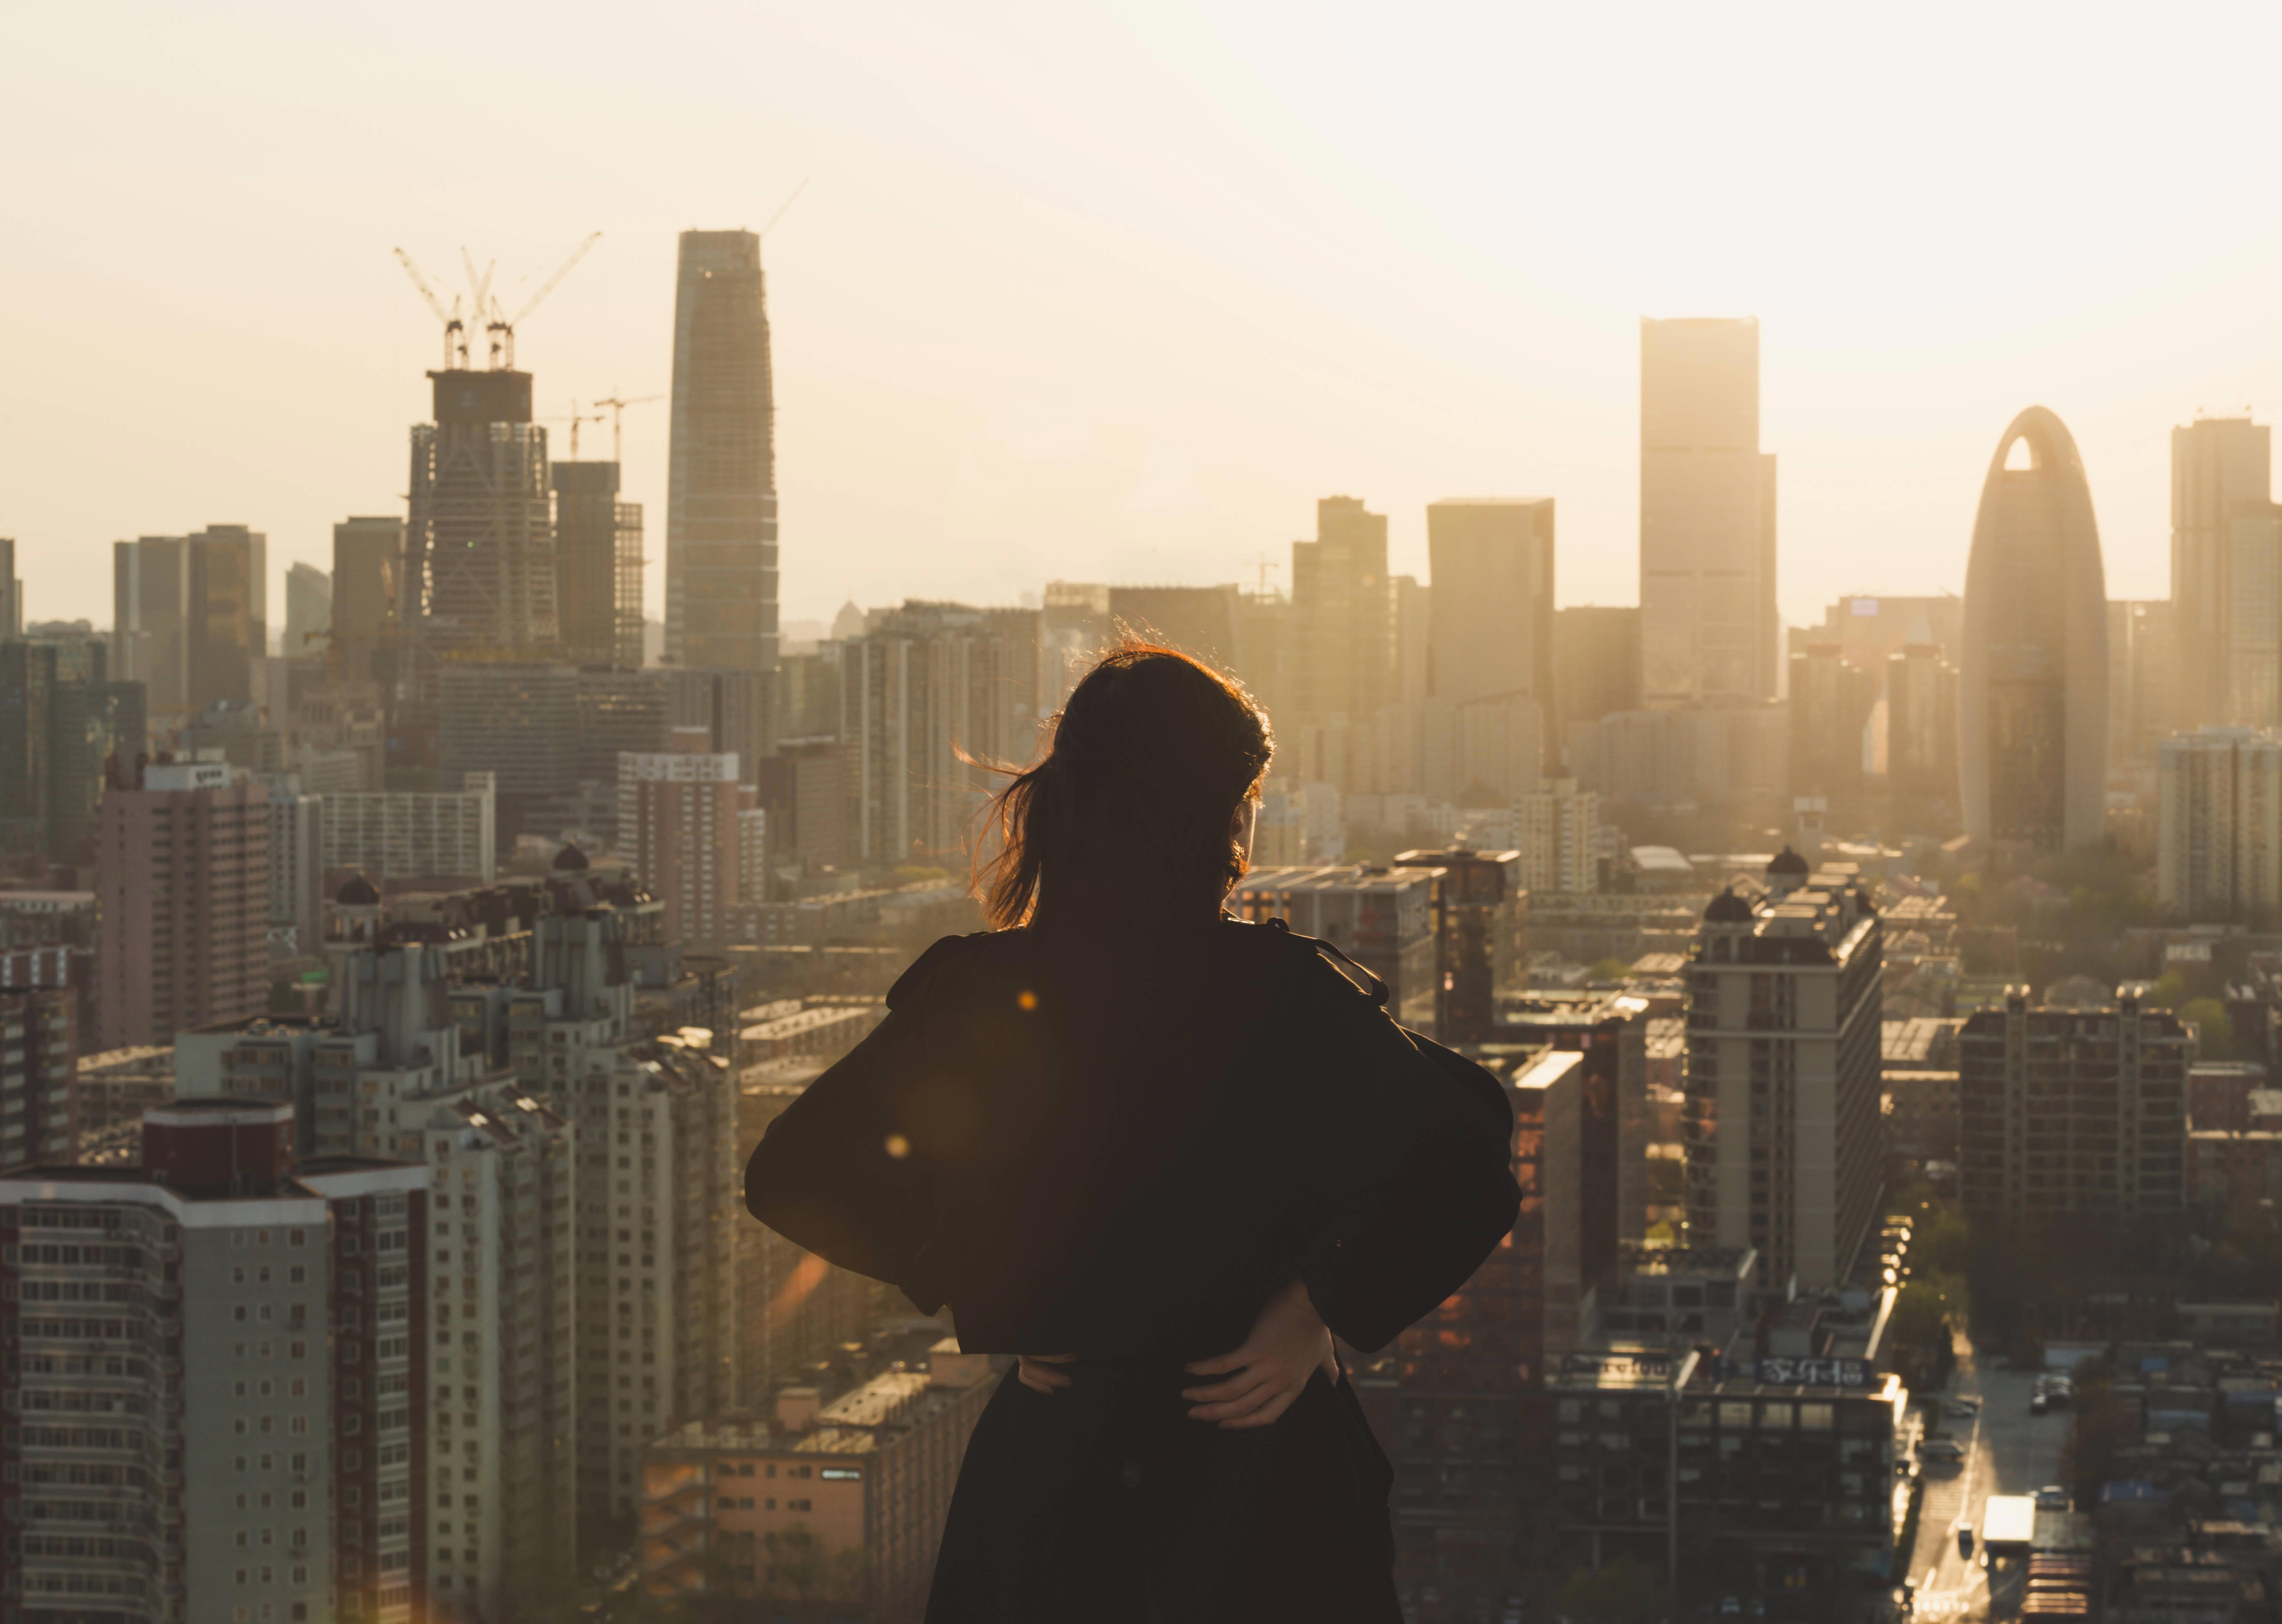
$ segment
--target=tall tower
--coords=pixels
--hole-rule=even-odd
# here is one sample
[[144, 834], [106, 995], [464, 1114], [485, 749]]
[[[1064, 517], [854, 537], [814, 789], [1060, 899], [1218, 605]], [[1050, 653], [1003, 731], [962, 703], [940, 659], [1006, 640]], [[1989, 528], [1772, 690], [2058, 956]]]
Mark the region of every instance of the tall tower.
[[667, 543], [666, 663], [687, 667], [772, 672], [777, 663], [778, 521], [773, 453], [773, 400], [769, 330], [758, 235], [750, 231], [689, 231], [680, 236], [677, 284]]
[[[1965, 830], [1976, 840], [2022, 842], [2041, 852], [2075, 850], [2104, 837], [2107, 733], [2107, 616], [2099, 537], [2081, 458], [2069, 431], [2053, 413], [2034, 406], [2015, 417], [2000, 440], [1984, 483], [1968, 564], [1958, 730]], [[2026, 449], [2026, 466], [2006, 466], [2015, 446]]]
[[1741, 705], [1774, 698], [1781, 639], [1775, 603], [1775, 458], [1759, 452], [1758, 325], [1755, 318], [1648, 320], [1642, 322], [1642, 447], [1640, 529], [1642, 695], [1649, 708]]
[[1553, 736], [1554, 700], [1553, 621], [1555, 571], [1555, 503], [1551, 498], [1439, 500], [1426, 509], [1432, 594], [1429, 600], [1428, 695], [1452, 711], [1455, 733], [1454, 789], [1482, 784], [1508, 799], [1535, 789], [1544, 767], [1558, 762], [1558, 746]]
[[556, 496], [556, 548], [561, 640], [567, 656], [583, 664], [606, 664], [632, 671], [641, 665], [642, 586], [642, 510], [640, 504], [619, 501], [621, 466], [617, 462], [554, 462], [551, 475]]
[[429, 650], [478, 649], [509, 654], [551, 648], [558, 638], [555, 569], [546, 430], [532, 422], [532, 375], [513, 369], [430, 371], [433, 387], [433, 421], [413, 427], [402, 620]]
[[2271, 431], [2245, 418], [2202, 419], [2172, 431], [2171, 571], [2174, 617], [2184, 669], [2179, 674], [2188, 727], [2224, 722], [2270, 726], [2278, 720], [2278, 638], [2282, 638], [2282, 609], [2277, 603], [2276, 560], [2277, 537], [2270, 499]]

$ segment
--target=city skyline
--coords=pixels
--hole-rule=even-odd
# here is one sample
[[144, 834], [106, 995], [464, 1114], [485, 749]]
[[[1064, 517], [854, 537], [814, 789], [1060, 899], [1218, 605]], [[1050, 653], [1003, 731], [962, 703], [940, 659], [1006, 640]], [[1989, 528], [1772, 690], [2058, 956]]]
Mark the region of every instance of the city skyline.
[[[2138, 102], [2120, 119], [2097, 86], [2196, 48], [2191, 34], [2078, 43], [2075, 79], [2054, 66], [1996, 87], [1997, 67], [1941, 56], [1935, 30], [1888, 47], [1926, 73], [1894, 74], [1955, 114], [1937, 144], [1874, 86], [1843, 105], [1819, 86], [1796, 42], [1753, 61], [1762, 29], [1718, 40], [1676, 28], [1627, 59], [1596, 22], [1551, 23], [1591, 71], [1532, 101], [1520, 136], [1560, 135], [1587, 85], [1689, 105], [1744, 74], [1766, 109], [1711, 120], [1683, 173], [1661, 174], [1642, 134], [1557, 147], [1517, 210], [1465, 165], [1435, 174], [1420, 145], [1478, 115], [1423, 82], [1456, 58], [1432, 24], [1381, 56], [1386, 111], [1334, 118], [1366, 62], [1337, 29], [1285, 64], [1257, 15], [1196, 12], [1152, 21], [1079, 12], [1028, 42], [984, 19], [983, 80], [1014, 74], [1028, 95], [935, 142], [953, 111], [916, 66], [926, 50], [974, 51], [920, 22], [714, 19], [729, 42], [767, 45], [762, 97], [709, 65], [669, 93], [664, 61], [680, 38], [548, 43], [544, 67], [610, 82], [669, 118], [675, 162], [606, 121], [554, 138], [547, 176], [515, 194], [439, 203], [431, 136], [391, 144], [404, 105], [357, 59], [356, 24], [327, 20], [231, 55], [259, 12], [215, 21], [215, 66], [268, 113], [308, 111], [293, 65], [337, 66], [309, 152], [274, 157], [232, 206], [183, 213], [160, 189], [188, 163], [223, 168], [252, 113], [182, 121], [164, 152], [106, 131], [28, 179], [22, 206], [52, 230], [18, 245], [0, 278], [42, 321], [19, 347], [28, 410], [7, 423], [22, 470], [0, 511], [39, 617], [102, 618], [102, 594], [74, 561], [110, 540], [232, 519], [273, 536], [272, 568], [324, 560], [330, 523], [398, 507], [402, 425], [418, 420], [429, 323], [386, 254], [400, 240], [432, 267], [464, 242], [511, 284], [598, 223], [609, 235], [523, 335], [543, 416], [668, 385], [673, 234], [763, 222], [805, 175], [819, 177], [770, 239], [780, 347], [787, 620], [901, 594], [1003, 602], [1047, 579], [1220, 581], [1300, 534], [1316, 493], [1347, 489], [1391, 516], [1392, 568], [1423, 573], [1425, 502], [1457, 492], [1551, 494], [1564, 504], [1565, 602], [1633, 601], [1633, 327], [1641, 315], [1756, 315], [1766, 331], [1764, 442], [1784, 452], [1782, 612], [1796, 626], [1840, 592], [1960, 589], [1983, 426], [2025, 399], [2045, 400], [2077, 430], [2120, 597], [2162, 596], [2168, 549], [2164, 432], [2260, 401], [2282, 369], [2282, 322], [2262, 299], [2282, 246], [2254, 209], [2198, 209], [2220, 183], [2193, 155], [2247, 129], [2221, 94], [2188, 126]], [[1075, 110], [1028, 53], [1135, 41], [1061, 143], [1035, 141], [1036, 120]], [[2021, 127], [2047, 128], [2082, 155], [2065, 178], [2026, 193], [1984, 181], [1980, 154]], [[125, 420], [128, 399], [182, 401], [123, 470], [54, 480]], [[1134, 166], [1121, 144], [1163, 100], [1194, 109], [1162, 173], [1222, 176], [1184, 192]], [[664, 512], [666, 422], [636, 411], [627, 424], [628, 499]], [[154, 29], [106, 45], [112, 71], [161, 117], [175, 97]], [[73, 91], [80, 24], [56, 18], [29, 44], [57, 62], [15, 117]], [[327, 164], [357, 180], [313, 216], [266, 208], [267, 193]], [[496, 85], [463, 135], [547, 124], [528, 84]], [[2123, 245], [2094, 221], [2157, 205], [2175, 227]], [[1778, 139], [1799, 118], [1817, 119], [1828, 151], [1801, 159]], [[163, 230], [175, 251], [145, 264], [120, 233]], [[1653, 220], [1693, 252], [1633, 253]], [[2029, 43], [2008, 22], [1982, 53], [2001, 65]], [[251, 428], [278, 453], [254, 465], [228, 449]], [[1493, 65], [1521, 42], [1494, 31], [1470, 56]], [[1786, 211], [1817, 222], [1811, 244], [1777, 229]], [[655, 542], [648, 602], [665, 602]]]

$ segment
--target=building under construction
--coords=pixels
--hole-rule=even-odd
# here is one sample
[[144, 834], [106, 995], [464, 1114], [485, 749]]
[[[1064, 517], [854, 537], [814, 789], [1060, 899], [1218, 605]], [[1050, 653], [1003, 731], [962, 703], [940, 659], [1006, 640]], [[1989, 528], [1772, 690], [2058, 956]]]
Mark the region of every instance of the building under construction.
[[555, 556], [560, 636], [565, 657], [581, 664], [608, 664], [625, 670], [642, 665], [642, 509], [640, 504], [619, 501], [620, 464], [617, 462], [555, 462], [551, 475], [556, 499]]
[[532, 377], [523, 371], [454, 369], [429, 372], [433, 386], [433, 421], [412, 428], [407, 555], [405, 622], [416, 626], [423, 651], [446, 657], [454, 649], [482, 649], [490, 652], [552, 650], [559, 640], [555, 558], [546, 430], [532, 422]]

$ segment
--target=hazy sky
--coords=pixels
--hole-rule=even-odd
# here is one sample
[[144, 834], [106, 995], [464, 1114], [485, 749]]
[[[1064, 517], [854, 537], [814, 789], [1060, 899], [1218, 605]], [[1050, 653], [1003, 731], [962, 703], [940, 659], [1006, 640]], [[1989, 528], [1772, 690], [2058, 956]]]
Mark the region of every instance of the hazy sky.
[[[454, 283], [462, 244], [509, 284], [542, 276], [587, 231], [607, 235], [519, 335], [543, 405], [667, 388], [675, 232], [763, 223], [803, 176], [811, 184], [769, 240], [787, 618], [916, 594], [1005, 602], [1052, 577], [1136, 581], [1246, 580], [1311, 531], [1316, 495], [1351, 492], [1391, 515], [1396, 567], [1424, 575], [1424, 504], [1454, 493], [1557, 497], [1563, 602], [1635, 602], [1639, 316], [1757, 314], [1763, 324], [1763, 445], [1781, 455], [1781, 605], [1797, 622], [1843, 591], [1960, 589], [1975, 497], [1998, 433], [2030, 402], [2059, 411], [2085, 454], [2114, 596], [2167, 593], [2168, 429], [2196, 414], [2282, 408], [2282, 196], [2270, 95], [2282, 13], [2272, 7], [2110, 9], [1092, 4], [516, 6], [395, 0], [386, 5], [34, 6], [11, 18], [0, 144], [0, 532], [19, 537], [33, 616], [109, 618], [108, 542], [230, 521], [266, 530], [273, 567], [329, 560], [335, 518], [403, 510], [408, 425], [423, 416], [437, 330], [389, 253], [398, 245]], [[648, 507], [653, 614], [661, 598], [667, 418], [662, 404], [627, 414], [628, 495]]]

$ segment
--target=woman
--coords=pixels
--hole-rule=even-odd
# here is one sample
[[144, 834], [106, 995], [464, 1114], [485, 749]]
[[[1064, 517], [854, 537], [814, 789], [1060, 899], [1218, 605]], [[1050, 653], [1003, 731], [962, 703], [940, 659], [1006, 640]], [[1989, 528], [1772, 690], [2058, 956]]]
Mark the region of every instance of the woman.
[[982, 874], [994, 931], [937, 942], [893, 987], [887, 1020], [774, 1123], [748, 1169], [748, 1206], [759, 1219], [834, 1263], [896, 1285], [927, 1313], [950, 1303], [963, 1349], [1021, 1356], [973, 1434], [943, 1534], [928, 1624], [1396, 1620], [1386, 1463], [1344, 1376], [1332, 1338], [1374, 1351], [1458, 1287], [1512, 1226], [1519, 1197], [1510, 1172], [1510, 1104], [1488, 1075], [1390, 1022], [1375, 980], [1302, 936], [1227, 918], [1220, 905], [1246, 867], [1271, 742], [1265, 716], [1234, 686], [1179, 653], [1128, 641], [1106, 654], [1073, 691], [1045, 756], [997, 796], [998, 854]]

